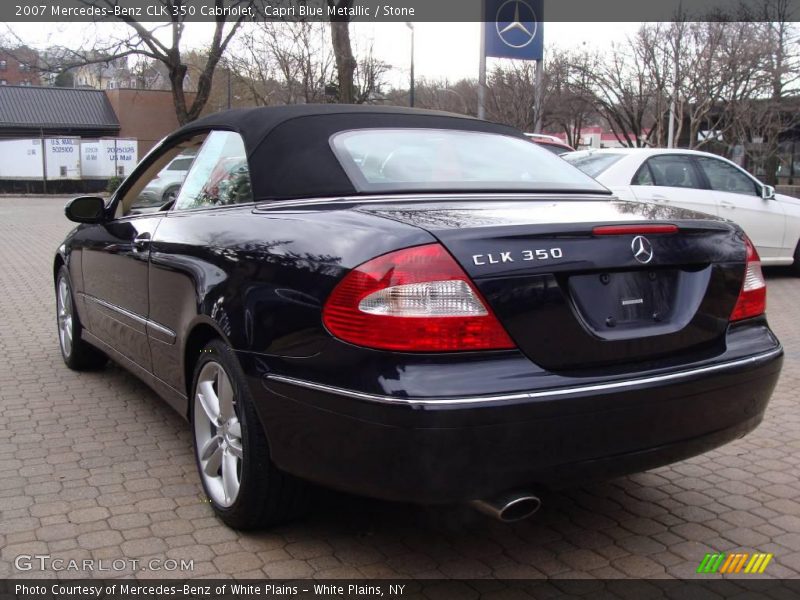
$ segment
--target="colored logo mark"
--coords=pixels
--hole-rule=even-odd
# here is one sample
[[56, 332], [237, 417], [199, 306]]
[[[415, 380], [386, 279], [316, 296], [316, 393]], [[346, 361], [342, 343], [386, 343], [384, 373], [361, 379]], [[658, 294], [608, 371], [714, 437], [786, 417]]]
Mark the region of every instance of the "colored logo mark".
[[723, 553], [710, 553], [705, 555], [697, 569], [696, 573], [709, 574], [719, 573], [724, 574], [740, 573], [751, 574], [762, 574], [774, 556], [772, 553], [733, 553], [729, 554]]
[[[534, 40], [537, 30], [537, 18], [531, 6], [522, 0], [507, 0], [498, 8], [496, 26], [498, 37], [507, 45], [513, 48], [523, 48]], [[511, 5], [514, 9], [513, 15], [504, 15]], [[503, 20], [504, 16], [509, 17], [513, 16], [513, 20]]]

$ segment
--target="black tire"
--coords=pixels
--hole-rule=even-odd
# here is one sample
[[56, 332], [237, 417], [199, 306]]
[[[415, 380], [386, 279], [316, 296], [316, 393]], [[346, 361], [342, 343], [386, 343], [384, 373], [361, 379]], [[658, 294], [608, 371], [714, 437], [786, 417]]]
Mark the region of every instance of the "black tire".
[[[190, 401], [194, 451], [198, 472], [207, 498], [218, 517], [228, 526], [240, 530], [259, 529], [284, 523], [301, 516], [307, 511], [310, 494], [306, 483], [279, 470], [271, 461], [268, 441], [253, 404], [252, 396], [238, 360], [232, 350], [220, 340], [212, 340], [202, 350], [194, 371]], [[218, 417], [214, 425], [198, 394], [198, 386], [211, 384], [218, 407], [223, 405], [220, 379], [209, 381], [210, 373], [223, 369], [232, 390], [233, 403], [232, 418]], [[235, 461], [239, 482], [235, 497], [227, 495], [223, 470], [226, 459]], [[236, 425], [229, 425], [234, 419], [239, 424], [240, 438], [230, 435]], [[212, 449], [201, 459], [201, 448]], [[240, 458], [232, 457], [234, 448], [242, 454]], [[222, 458], [216, 459], [217, 451], [222, 452]], [[204, 472], [204, 465], [215, 474]], [[220, 409], [216, 414], [221, 415], [226, 411]]]
[[105, 366], [109, 358], [102, 352], [82, 339], [81, 335], [83, 328], [75, 308], [74, 295], [68, 269], [62, 264], [57, 274], [55, 283], [57, 314], [57, 328], [59, 339], [59, 345], [64, 362], [70, 369], [79, 371], [86, 370], [96, 370]]
[[176, 185], [177, 186], [172, 186], [168, 188], [165, 191], [162, 196], [162, 202], [165, 203], [173, 201], [177, 198], [177, 193], [179, 192], [180, 186]]
[[794, 254], [794, 261], [792, 265], [792, 271], [796, 276], [800, 276], [800, 241], [799, 241]]

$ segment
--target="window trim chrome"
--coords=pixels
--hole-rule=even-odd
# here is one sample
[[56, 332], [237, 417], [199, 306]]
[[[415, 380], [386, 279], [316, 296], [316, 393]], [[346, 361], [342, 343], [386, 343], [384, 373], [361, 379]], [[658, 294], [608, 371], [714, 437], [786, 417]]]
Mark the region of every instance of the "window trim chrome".
[[561, 200], [578, 202], [582, 201], [605, 202], [620, 201], [611, 191], [594, 193], [586, 192], [574, 193], [552, 192], [498, 193], [456, 193], [450, 192], [417, 194], [413, 193], [397, 194], [374, 194], [339, 196], [323, 196], [310, 198], [267, 200], [256, 200], [254, 210], [260, 212], [277, 211], [319, 205], [327, 207], [334, 205], [361, 205], [393, 203], [406, 203], [445, 202], [458, 201], [469, 202], [478, 200], [486, 202], [488, 194], [491, 201], [557, 201]]

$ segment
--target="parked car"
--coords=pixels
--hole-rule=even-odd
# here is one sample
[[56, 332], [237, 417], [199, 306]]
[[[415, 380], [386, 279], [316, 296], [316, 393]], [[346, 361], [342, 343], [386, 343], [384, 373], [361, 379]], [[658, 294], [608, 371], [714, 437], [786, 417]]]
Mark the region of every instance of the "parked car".
[[688, 150], [650, 149], [604, 149], [604, 150], [576, 152], [562, 157], [596, 179], [621, 198], [649, 202], [662, 206], [677, 206], [712, 214], [732, 220], [741, 226], [756, 246], [764, 265], [793, 265], [796, 272], [800, 275], [800, 199], [776, 193], [773, 187], [764, 184], [731, 161], [709, 153]]
[[194, 153], [190, 150], [175, 158], [159, 172], [157, 176], [151, 179], [141, 192], [136, 203], [138, 208], [158, 207], [175, 200], [178, 192], [190, 168], [194, 158]]
[[[78, 224], [58, 250], [53, 263], [60, 349], [70, 369], [99, 368], [109, 357], [139, 376], [192, 424], [200, 480], [214, 510], [230, 527], [249, 528], [279, 523], [301, 513], [313, 483], [378, 498], [419, 503], [470, 503], [506, 521], [524, 517], [539, 508], [538, 489], [639, 471], [692, 456], [743, 436], [760, 423], [782, 365], [782, 349], [764, 318], [766, 287], [757, 253], [738, 227], [721, 219], [674, 207], [617, 201], [597, 182], [509, 127], [443, 113], [384, 107], [308, 105], [219, 112], [179, 129], [148, 154], [107, 203], [96, 197], [77, 197], [66, 206], [66, 216]], [[140, 192], [177, 154], [197, 152], [176, 199], [159, 207], [133, 210]]]
[[533, 142], [545, 149], [557, 155], [561, 156], [567, 153], [576, 151], [576, 150], [564, 142], [559, 137], [543, 134], [526, 133], [525, 135]]

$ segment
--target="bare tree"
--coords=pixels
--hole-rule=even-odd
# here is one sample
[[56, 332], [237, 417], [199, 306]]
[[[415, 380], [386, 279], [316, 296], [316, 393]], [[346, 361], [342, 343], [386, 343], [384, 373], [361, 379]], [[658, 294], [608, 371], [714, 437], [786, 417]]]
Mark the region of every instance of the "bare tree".
[[760, 131], [764, 142], [763, 155], [766, 182], [772, 185], [776, 185], [779, 162], [779, 144], [781, 132], [797, 125], [800, 121], [795, 107], [790, 109], [785, 101], [788, 97], [797, 96], [796, 84], [800, 78], [800, 37], [793, 21], [796, 16], [791, 10], [793, 4], [787, 0], [766, 0], [763, 5], [765, 21], [758, 24], [759, 38], [766, 46], [764, 73], [767, 85], [766, 115]]
[[[649, 145], [664, 146], [668, 136], [666, 131], [672, 97], [675, 93], [680, 76], [680, 51], [684, 35], [685, 21], [670, 24], [660, 23], [642, 25], [633, 38], [632, 47], [642, 62], [651, 82], [652, 92], [650, 97], [649, 114], [652, 124], [647, 137]], [[678, 136], [680, 135], [680, 118], [678, 118]]]
[[634, 41], [629, 39], [623, 44], [613, 43], [611, 51], [608, 55], [597, 54], [579, 68], [587, 84], [585, 92], [593, 95], [596, 109], [607, 122], [618, 141], [625, 146], [636, 147], [646, 144], [647, 126], [651, 118], [652, 101], [656, 91], [651, 81], [644, 56]]
[[247, 88], [255, 103], [261, 105], [305, 103], [317, 103], [326, 101], [326, 89], [334, 77], [334, 63], [330, 48], [329, 30], [323, 22], [263, 22], [244, 29], [237, 44], [231, 47], [229, 58], [243, 86]]
[[[464, 79], [452, 83], [447, 79], [433, 80], [422, 77], [417, 79], [415, 86], [416, 102], [416, 107], [475, 116], [477, 112], [477, 81]], [[388, 100], [394, 104], [407, 105], [408, 101], [408, 90], [393, 90], [388, 93]]]
[[749, 106], [752, 99], [758, 96], [762, 81], [760, 70], [764, 50], [757, 40], [755, 23], [693, 23], [689, 42], [693, 57], [688, 54], [682, 86], [689, 126], [688, 145], [692, 148], [701, 148], [719, 140], [730, 138], [740, 119], [742, 110]]
[[372, 43], [370, 43], [364, 52], [357, 52], [356, 67], [353, 74], [353, 90], [354, 96], [352, 100], [354, 103], [361, 104], [367, 103], [376, 100], [381, 100], [375, 96], [380, 94], [382, 86], [384, 82], [385, 75], [391, 70], [391, 66], [375, 56]]
[[668, 96], [662, 92], [668, 87], [677, 92], [677, 130], [679, 139], [684, 123], [688, 126], [683, 143], [691, 148], [705, 148], [731, 155], [736, 148], [744, 150], [750, 159], [764, 166], [768, 179], [775, 176], [777, 170], [780, 133], [798, 123], [796, 111], [787, 106], [786, 99], [792, 95], [800, 76], [800, 56], [797, 50], [798, 41], [788, 10], [788, 0], [770, 0], [763, 5], [764, 14], [750, 15], [753, 20], [737, 22], [677, 22], [643, 26], [633, 43], [643, 59], [655, 89], [651, 99], [653, 123], [650, 139], [657, 144], [663, 143], [664, 101]]
[[[252, 0], [234, 0], [230, 3], [223, 0], [213, 0], [213, 6], [220, 15], [215, 17], [213, 33], [209, 44], [204, 53], [206, 60], [198, 70], [193, 98], [187, 97], [185, 86], [189, 68], [185, 60], [181, 44], [185, 26], [186, 15], [182, 9], [186, 7], [184, 0], [157, 0], [163, 7], [169, 18], [169, 22], [149, 28], [131, 16], [123, 15], [117, 18], [130, 27], [131, 35], [110, 43], [106, 50], [106, 57], [75, 53], [73, 66], [102, 62], [110, 57], [141, 56], [163, 64], [166, 69], [178, 121], [182, 124], [198, 119], [210, 95], [214, 73], [222, 57], [245, 17], [240, 16], [230, 21], [224, 10], [231, 7], [243, 7], [251, 5]], [[103, 5], [112, 9], [117, 4], [116, 0], [79, 0], [86, 5]]]
[[684, 121], [688, 119], [688, 147], [693, 148], [702, 146], [715, 136], [700, 135], [701, 129], [718, 131], [723, 125], [718, 108], [722, 100], [725, 77], [720, 71], [721, 50], [725, 42], [726, 28], [719, 23], [693, 23], [682, 40], [675, 39], [685, 31], [673, 32], [671, 46], [675, 47], [679, 45], [686, 50], [682, 55], [672, 57], [678, 64], [675, 85], [678, 96], [677, 103], [677, 120], [680, 128], [675, 138], [680, 139]]
[[535, 102], [535, 64], [530, 61], [512, 61], [505, 67], [496, 67], [489, 75], [487, 79], [487, 118], [514, 126], [523, 130], [532, 131], [535, 120], [534, 108]]
[[544, 112], [544, 123], [547, 128], [564, 132], [568, 144], [578, 148], [582, 129], [591, 121], [596, 119], [597, 112], [594, 107], [594, 95], [590, 93], [591, 83], [588, 78], [591, 56], [585, 52], [573, 52], [554, 49], [545, 65], [543, 98]]

